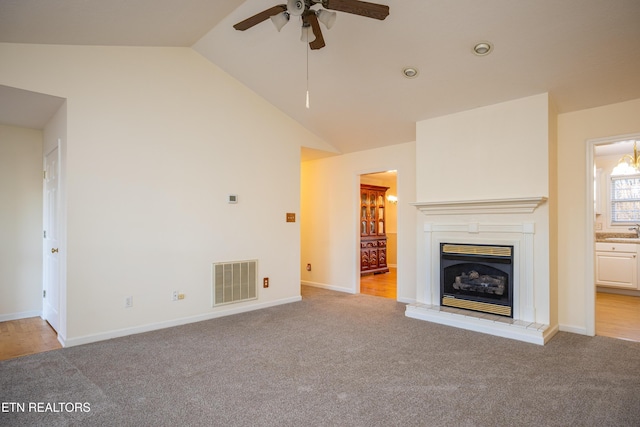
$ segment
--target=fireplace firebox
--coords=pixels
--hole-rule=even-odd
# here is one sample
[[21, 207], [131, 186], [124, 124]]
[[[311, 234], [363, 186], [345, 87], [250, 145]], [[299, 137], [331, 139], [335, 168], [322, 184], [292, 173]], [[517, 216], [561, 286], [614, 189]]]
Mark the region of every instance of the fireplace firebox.
[[513, 318], [513, 246], [474, 244], [440, 243], [440, 259], [441, 305], [487, 313]]

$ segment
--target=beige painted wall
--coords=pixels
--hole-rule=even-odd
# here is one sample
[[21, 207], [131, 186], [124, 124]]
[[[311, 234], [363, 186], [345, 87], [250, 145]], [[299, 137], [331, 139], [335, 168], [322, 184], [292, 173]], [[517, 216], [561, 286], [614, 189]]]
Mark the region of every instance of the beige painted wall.
[[[285, 223], [285, 212], [300, 212], [300, 146], [322, 147], [326, 144], [189, 48], [144, 48], [0, 44], [0, 84], [66, 97], [66, 195], [67, 245], [63, 249], [66, 261], [67, 344], [76, 344], [300, 299], [299, 223]], [[259, 259], [259, 277], [270, 277], [270, 288], [260, 289], [258, 301], [211, 308], [211, 268], [212, 262]], [[183, 292], [187, 297], [179, 302], [170, 301], [173, 290]], [[227, 194], [238, 194], [239, 204], [227, 204]], [[126, 310], [124, 303], [126, 296], [133, 296], [134, 306]]]
[[425, 137], [418, 140], [417, 151], [417, 196], [420, 201], [446, 201], [516, 197], [527, 195], [547, 195], [549, 191], [548, 146], [549, 133], [548, 122], [549, 100], [546, 94], [530, 97], [418, 122], [416, 131]]
[[[310, 161], [302, 163], [301, 245], [302, 277], [303, 283], [354, 293], [358, 290], [360, 273], [359, 258], [359, 195], [360, 175], [397, 169], [397, 194], [399, 201], [397, 208], [397, 235], [398, 301], [415, 302], [415, 217], [415, 209], [407, 203], [415, 201], [415, 142]], [[312, 272], [307, 272], [304, 268], [308, 262], [312, 264]]]
[[39, 316], [42, 311], [42, 203], [43, 198], [42, 165], [43, 136], [41, 131], [37, 130], [0, 125], [0, 317], [0, 321]]
[[558, 119], [558, 173], [559, 177], [558, 192], [559, 231], [558, 236], [558, 281], [563, 285], [559, 287], [559, 321], [564, 330], [580, 333], [587, 333], [589, 328], [589, 318], [593, 318], [593, 306], [588, 303], [587, 293], [595, 292], [593, 283], [587, 283], [585, 273], [587, 266], [587, 259], [593, 259], [593, 248], [588, 247], [586, 234], [592, 230], [591, 221], [586, 218], [586, 203], [593, 203], [587, 195], [586, 170], [586, 149], [588, 140], [604, 138], [640, 132], [640, 99], [571, 113], [559, 114]]

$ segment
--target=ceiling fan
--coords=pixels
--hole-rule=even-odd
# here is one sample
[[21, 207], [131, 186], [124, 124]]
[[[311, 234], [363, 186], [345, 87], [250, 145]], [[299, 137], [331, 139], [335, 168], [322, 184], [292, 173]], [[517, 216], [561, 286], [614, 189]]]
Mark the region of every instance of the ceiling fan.
[[[389, 14], [389, 6], [356, 0], [287, 0], [287, 4], [281, 4], [274, 6], [244, 20], [234, 25], [235, 30], [244, 31], [270, 18], [279, 31], [289, 20], [291, 16], [300, 16], [302, 20], [302, 41], [308, 42], [311, 49], [320, 49], [326, 45], [318, 22], [322, 22], [329, 30], [336, 20], [336, 13], [328, 10], [335, 10], [380, 20], [384, 20]], [[325, 9], [312, 10], [316, 4], [320, 4]]]

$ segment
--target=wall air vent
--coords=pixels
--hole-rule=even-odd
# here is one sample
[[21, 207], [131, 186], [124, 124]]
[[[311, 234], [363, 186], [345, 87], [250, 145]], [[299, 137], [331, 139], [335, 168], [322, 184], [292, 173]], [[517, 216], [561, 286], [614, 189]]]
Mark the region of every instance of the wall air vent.
[[220, 263], [213, 263], [212, 307], [250, 300], [257, 299], [257, 260]]

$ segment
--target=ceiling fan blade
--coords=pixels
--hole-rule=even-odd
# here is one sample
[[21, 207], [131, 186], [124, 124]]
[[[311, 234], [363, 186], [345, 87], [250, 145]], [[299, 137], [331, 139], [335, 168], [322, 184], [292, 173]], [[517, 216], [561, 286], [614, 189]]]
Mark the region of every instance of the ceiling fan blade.
[[389, 6], [357, 0], [322, 0], [322, 6], [327, 9], [331, 9], [376, 19], [383, 20], [389, 15]]
[[272, 16], [276, 15], [284, 11], [287, 11], [287, 7], [284, 3], [270, 8], [261, 12], [242, 21], [238, 23], [233, 26], [236, 30], [244, 31], [268, 19]]
[[319, 49], [325, 46], [325, 43], [317, 17], [314, 11], [308, 11], [303, 17], [303, 22], [308, 23], [311, 27], [315, 36], [315, 40], [309, 43], [310, 48], [313, 50]]

